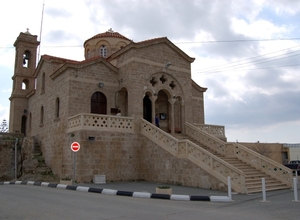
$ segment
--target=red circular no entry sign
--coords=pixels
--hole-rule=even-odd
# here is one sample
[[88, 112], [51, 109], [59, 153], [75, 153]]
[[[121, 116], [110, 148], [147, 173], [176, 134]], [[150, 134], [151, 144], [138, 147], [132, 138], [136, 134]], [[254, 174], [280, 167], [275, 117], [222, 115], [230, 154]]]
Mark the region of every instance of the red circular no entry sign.
[[74, 153], [75, 152], [79, 151], [80, 147], [80, 144], [77, 142], [73, 142], [71, 145], [71, 149]]

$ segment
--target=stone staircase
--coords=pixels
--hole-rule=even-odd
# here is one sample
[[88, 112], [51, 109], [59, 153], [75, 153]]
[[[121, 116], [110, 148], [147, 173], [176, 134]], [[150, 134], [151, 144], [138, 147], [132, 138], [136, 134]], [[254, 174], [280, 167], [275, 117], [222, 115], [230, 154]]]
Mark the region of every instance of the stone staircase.
[[208, 129], [202, 129], [186, 122], [185, 133], [188, 135], [178, 134], [173, 134], [167, 133], [143, 119], [141, 121], [141, 133], [177, 158], [186, 158], [200, 167], [207, 172], [214, 176], [226, 185], [229, 175], [231, 178], [231, 187], [233, 191], [240, 193], [244, 193], [248, 194], [262, 191], [262, 178], [265, 178], [266, 187], [266, 191], [292, 188], [292, 171], [284, 166], [240, 144], [227, 142], [206, 131]]
[[259, 170], [240, 160], [231, 156], [229, 157], [221, 155], [214, 151], [208, 147], [200, 143], [196, 140], [192, 138], [185, 135], [181, 135], [177, 134], [173, 136], [178, 139], [187, 139], [196, 144], [202, 148], [213, 154], [223, 160], [240, 170], [245, 173], [245, 182], [248, 194], [252, 193], [261, 192], [262, 190], [262, 178], [265, 178], [265, 182], [266, 190], [267, 191], [277, 190], [291, 188], [285, 184], [284, 184]]
[[44, 156], [43, 156], [40, 145], [39, 144], [35, 142], [34, 145], [33, 149], [30, 156], [25, 160], [23, 161], [22, 168], [22, 176], [18, 179], [23, 181], [28, 180], [34, 181], [57, 182], [59, 181], [59, 178], [55, 175], [52, 172], [51, 168], [46, 165]]

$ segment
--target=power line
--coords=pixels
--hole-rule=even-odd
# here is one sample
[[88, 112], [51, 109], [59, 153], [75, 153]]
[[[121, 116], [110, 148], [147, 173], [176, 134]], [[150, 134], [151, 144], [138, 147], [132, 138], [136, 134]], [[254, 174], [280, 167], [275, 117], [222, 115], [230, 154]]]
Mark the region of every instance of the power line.
[[[236, 63], [245, 61], [258, 58], [260, 57], [264, 57], [264, 56], [272, 54], [277, 53], [291, 49], [293, 49], [299, 47], [300, 47], [300, 45], [296, 45], [298, 46], [295, 46], [287, 48], [281, 50], [275, 51], [260, 55], [244, 59], [235, 61], [229, 63], [218, 65], [217, 69], [218, 68], [219, 68], [223, 66], [225, 66]], [[210, 71], [210, 69], [216, 69], [216, 67], [207, 67], [200, 70], [203, 71]]]
[[[209, 71], [200, 71], [203, 73], [209, 73], [220, 72], [221, 69], [221, 72], [232, 70], [231, 71], [237, 70], [241, 68], [246, 68], [244, 67], [251, 66], [257, 64], [267, 63], [268, 62], [272, 62], [276, 61], [293, 57], [298, 56], [300, 55], [300, 52], [299, 54], [295, 54], [290, 56], [281, 57], [274, 59], [266, 58], [259, 60], [258, 60], [251, 62], [240, 64], [238, 64], [231, 66], [221, 68], [217, 68]], [[277, 56], [273, 56], [276, 57], [281, 56], [283, 55], [279, 55]], [[300, 51], [296, 51], [294, 52], [298, 52]]]
[[[253, 71], [257, 70], [268, 69], [283, 68], [287, 67], [300, 66], [300, 64], [293, 64], [291, 65], [274, 66], [264, 67], [259, 68], [247, 69], [249, 68], [245, 69], [239, 69], [227, 70], [223, 70], [212, 72], [214, 73], [218, 73], [230, 71], [231, 72], [249, 71]], [[205, 74], [213, 74], [208, 72], [203, 72], [203, 76]], [[197, 73], [199, 73], [198, 71]]]
[[[222, 72], [232, 70], [232, 71], [249, 66], [251, 66], [255, 64], [259, 64], [276, 61], [293, 57], [298, 56], [300, 55], [300, 53], [298, 54], [293, 54], [300, 52], [300, 50], [292, 51], [289, 52], [284, 54], [281, 54], [269, 57], [264, 56], [268, 55], [284, 51], [286, 51], [293, 48], [300, 47], [300, 45], [298, 46], [292, 47], [277, 51], [249, 58], [240, 60], [225, 64], [222, 64], [216, 67], [208, 67], [197, 71], [197, 73], [204, 73], [208, 74], [209, 73]], [[262, 59], [258, 59], [256, 58], [261, 58], [259, 57], [263, 57]], [[292, 54], [288, 56], [287, 57], [288, 54]]]
[[246, 42], [269, 41], [285, 41], [296, 40], [300, 40], [300, 38], [283, 38], [281, 39], [254, 39], [238, 40], [220, 40], [204, 41], [200, 41], [196, 42], [198, 41], [190, 42], [176, 42], [173, 44], [188, 44], [205, 43], [229, 43], [242, 42]]
[[[175, 44], [190, 44], [207, 43], [227, 43], [244, 42], [267, 41], [287, 41], [296, 40], [300, 40], [300, 38], [284, 38], [280, 39], [260, 39], [236, 40], [221, 40], [203, 41], [196, 41], [178, 42], [172, 42]], [[46, 46], [48, 45], [42, 47], [52, 48], [67, 47], [82, 47], [82, 45], [69, 45], [65, 46], [61, 45], [52, 45]], [[0, 48], [15, 48], [12, 46], [0, 46]]]

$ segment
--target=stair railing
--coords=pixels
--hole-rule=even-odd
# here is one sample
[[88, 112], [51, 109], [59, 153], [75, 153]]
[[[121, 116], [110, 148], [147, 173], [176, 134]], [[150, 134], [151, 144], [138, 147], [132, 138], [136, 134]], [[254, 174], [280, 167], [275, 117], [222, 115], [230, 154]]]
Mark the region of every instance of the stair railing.
[[292, 187], [293, 175], [291, 170], [283, 165], [260, 154], [242, 145], [237, 143], [232, 143], [234, 144], [229, 144], [225, 147], [233, 148], [234, 153], [236, 157], [237, 158], [254, 167], [262, 172], [267, 174], [283, 183], [287, 184], [288, 186]]
[[236, 143], [228, 143], [221, 140], [201, 130], [189, 123], [186, 123], [186, 134], [191, 137], [198, 141], [199, 143], [203, 144], [218, 153], [224, 156], [230, 157], [235, 157], [257, 169], [264, 173], [289, 186], [292, 186], [292, 171], [283, 165], [264, 156], [240, 144]]
[[185, 140], [179, 140], [150, 123], [143, 119], [141, 119], [141, 133], [148, 138], [163, 148], [174, 156], [180, 158], [185, 158], [189, 160], [203, 169], [218, 179], [226, 185], [228, 176], [232, 177], [231, 178], [232, 187], [236, 192], [243, 193], [248, 193], [245, 184], [245, 174], [230, 164], [219, 158], [208, 151], [200, 147], [196, 144], [187, 139]]
[[223, 141], [216, 137], [205, 132], [193, 125], [189, 123], [186, 123], [186, 135], [194, 139], [200, 143], [203, 144], [219, 154], [225, 156], [226, 154], [226, 147], [225, 149], [226, 142]]

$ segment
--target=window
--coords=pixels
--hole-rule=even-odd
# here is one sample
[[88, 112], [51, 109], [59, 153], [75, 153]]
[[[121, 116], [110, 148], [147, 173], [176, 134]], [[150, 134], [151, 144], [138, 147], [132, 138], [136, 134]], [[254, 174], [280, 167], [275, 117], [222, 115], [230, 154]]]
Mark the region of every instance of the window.
[[100, 48], [100, 56], [105, 58], [107, 54], [107, 50], [105, 45], [102, 45]]
[[42, 85], [41, 92], [44, 93], [45, 91], [45, 72], [43, 72], [42, 77]]
[[44, 120], [43, 122], [44, 118], [44, 109], [42, 105], [40, 115], [40, 124], [43, 124]]
[[55, 117], [58, 118], [59, 118], [60, 103], [60, 100], [57, 96], [55, 106]]
[[31, 130], [32, 116], [31, 112], [30, 111], [29, 118], [29, 130]]
[[24, 115], [23, 114], [21, 121], [21, 133], [25, 135], [24, 136], [26, 135], [26, 123], [27, 117]]
[[24, 79], [22, 83], [22, 90], [27, 90], [29, 87], [29, 80], [28, 79]]
[[31, 56], [30, 51], [26, 50], [23, 55], [23, 67], [28, 68], [29, 66], [30, 54]]
[[90, 50], [88, 48], [87, 53], [87, 59], [91, 58]]
[[107, 112], [106, 107], [107, 109], [107, 103], [106, 98], [104, 94], [100, 92], [96, 92], [92, 95], [91, 100], [91, 113], [100, 114], [106, 114]]

